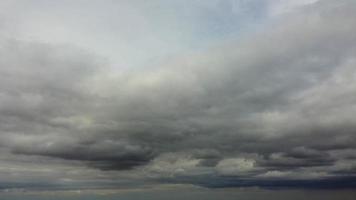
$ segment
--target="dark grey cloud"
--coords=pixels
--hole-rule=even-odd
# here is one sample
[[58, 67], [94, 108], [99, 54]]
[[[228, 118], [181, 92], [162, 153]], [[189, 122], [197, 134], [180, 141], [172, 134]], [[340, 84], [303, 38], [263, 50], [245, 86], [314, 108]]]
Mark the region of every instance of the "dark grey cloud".
[[[6, 161], [8, 166], [14, 166], [22, 156], [36, 160], [45, 160], [57, 167], [59, 172], [48, 172], [43, 181], [67, 183], [71, 181], [87, 182], [105, 180], [114, 185], [119, 183], [109, 181], [119, 178], [137, 183], [143, 182], [186, 183], [212, 187], [252, 186], [279, 187], [285, 186], [326, 187], [354, 187], [356, 160], [352, 154], [355, 150], [355, 90], [356, 38], [355, 3], [351, 1], [323, 1], [304, 8], [260, 32], [212, 49], [203, 53], [173, 59], [160, 65], [132, 71], [112, 70], [101, 58], [70, 46], [58, 46], [1, 38], [0, 83], [0, 148], [5, 149], [1, 159]], [[0, 167], [0, 175], [21, 182], [21, 177], [2, 175], [9, 167]], [[32, 172], [22, 168], [17, 170], [24, 174]], [[69, 171], [76, 175], [72, 179]]]

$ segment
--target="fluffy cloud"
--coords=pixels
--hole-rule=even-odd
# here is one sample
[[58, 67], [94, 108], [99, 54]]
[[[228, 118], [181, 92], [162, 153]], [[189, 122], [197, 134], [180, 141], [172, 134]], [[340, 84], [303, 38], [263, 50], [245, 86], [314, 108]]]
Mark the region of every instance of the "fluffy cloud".
[[[0, 146], [5, 152], [2, 160], [8, 158], [9, 165], [20, 157], [43, 159], [62, 165], [70, 166], [69, 171], [77, 172], [76, 180], [84, 181], [103, 180], [115, 185], [109, 177], [113, 175], [137, 183], [143, 180], [163, 182], [188, 183], [214, 187], [235, 186], [266, 186], [266, 181], [279, 180], [276, 186], [305, 184], [299, 181], [301, 177], [311, 185], [317, 181], [338, 181], [345, 177], [355, 177], [355, 157], [350, 153], [355, 151], [355, 102], [356, 50], [355, 3], [351, 1], [323, 1], [305, 7], [263, 31], [198, 54], [183, 56], [153, 67], [129, 71], [111, 70], [101, 59], [73, 47], [34, 43], [10, 39], [1, 39], [0, 84]], [[58, 172], [48, 173], [47, 183], [58, 181], [66, 169], [58, 167]], [[0, 173], [3, 178], [19, 181], [20, 177], [10, 178], [4, 173]], [[93, 177], [79, 170], [96, 173], [98, 177]], [[4, 166], [1, 170], [12, 169]]]
[[223, 175], [239, 175], [239, 174], [248, 172], [254, 170], [255, 162], [254, 160], [250, 160], [242, 158], [231, 158], [229, 159], [224, 159], [219, 162], [216, 166], [218, 173], [222, 174]]

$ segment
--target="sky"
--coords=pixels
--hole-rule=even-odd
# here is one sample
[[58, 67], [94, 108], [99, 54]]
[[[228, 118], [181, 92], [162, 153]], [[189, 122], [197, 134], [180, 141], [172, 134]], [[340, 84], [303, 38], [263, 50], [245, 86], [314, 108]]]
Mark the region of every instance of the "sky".
[[215, 195], [225, 194], [224, 190], [229, 188], [296, 189], [351, 189], [356, 187], [356, 92], [356, 2], [352, 0], [155, 0], [95, 0], [89, 1], [1, 0], [0, 5], [0, 113], [0, 192], [7, 193], [70, 191], [158, 191], [175, 188], [191, 191], [217, 189]]

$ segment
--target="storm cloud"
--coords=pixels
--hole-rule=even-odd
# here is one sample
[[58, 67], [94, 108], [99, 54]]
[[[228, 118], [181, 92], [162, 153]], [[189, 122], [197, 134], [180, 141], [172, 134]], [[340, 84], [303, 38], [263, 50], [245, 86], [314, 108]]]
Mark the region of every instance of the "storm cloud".
[[30, 180], [38, 180], [40, 188], [42, 183], [50, 183], [57, 187], [71, 183], [73, 187], [100, 185], [109, 187], [160, 183], [183, 183], [211, 187], [255, 186], [272, 187], [356, 187], [356, 120], [354, 116], [356, 109], [356, 4], [352, 1], [326, 1], [306, 5], [275, 20], [269, 26], [261, 28], [253, 33], [242, 35], [238, 38], [229, 38], [217, 45], [205, 50], [174, 57], [142, 68], [129, 69], [112, 67], [106, 59], [87, 50], [70, 45], [57, 45], [2, 36], [0, 43], [0, 146], [1, 151], [0, 178], [21, 185], [32, 184]]

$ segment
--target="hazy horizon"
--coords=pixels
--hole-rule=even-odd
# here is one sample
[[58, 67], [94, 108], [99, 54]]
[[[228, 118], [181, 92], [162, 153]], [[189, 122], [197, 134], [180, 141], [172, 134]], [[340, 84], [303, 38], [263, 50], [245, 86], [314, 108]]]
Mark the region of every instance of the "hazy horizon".
[[78, 200], [112, 200], [116, 199], [129, 200], [163, 200], [168, 199], [172, 200], [189, 199], [196, 199], [213, 200], [217, 199], [232, 200], [269, 200], [280, 199], [297, 200], [302, 199], [325, 200], [335, 200], [339, 199], [348, 200], [354, 200], [356, 195], [356, 191], [351, 189], [333, 190], [325, 190], [321, 189], [317, 190], [295, 189], [271, 189], [249, 188], [233, 188], [215, 189], [199, 188], [186, 186], [172, 187], [165, 188], [154, 188], [123, 190], [106, 190], [86, 191], [76, 190], [72, 191], [22, 192], [9, 192], [1, 193], [1, 200], [22, 200], [25, 196], [27, 200]]

